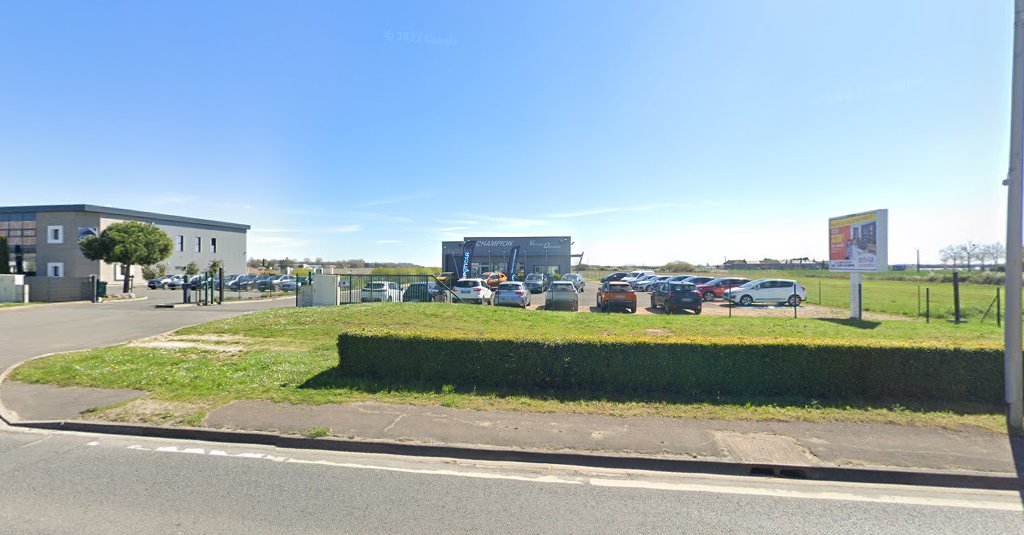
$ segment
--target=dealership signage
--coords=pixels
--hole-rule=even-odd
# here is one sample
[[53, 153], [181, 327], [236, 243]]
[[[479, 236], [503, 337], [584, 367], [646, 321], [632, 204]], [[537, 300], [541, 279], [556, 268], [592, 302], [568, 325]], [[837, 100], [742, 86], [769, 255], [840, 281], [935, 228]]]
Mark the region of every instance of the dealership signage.
[[463, 255], [463, 259], [462, 278], [466, 278], [469, 277], [470, 271], [472, 254], [477, 242], [473, 240], [469, 240], [465, 243]]
[[561, 249], [563, 244], [557, 243], [553, 243], [549, 241], [542, 242], [535, 240], [529, 240], [529, 247], [540, 247], [546, 249]]
[[887, 208], [873, 211], [837, 217], [829, 219], [829, 269], [833, 271], [864, 272], [882, 272], [888, 270], [887, 255]]
[[513, 247], [513, 240], [478, 240], [475, 244], [484, 247]]

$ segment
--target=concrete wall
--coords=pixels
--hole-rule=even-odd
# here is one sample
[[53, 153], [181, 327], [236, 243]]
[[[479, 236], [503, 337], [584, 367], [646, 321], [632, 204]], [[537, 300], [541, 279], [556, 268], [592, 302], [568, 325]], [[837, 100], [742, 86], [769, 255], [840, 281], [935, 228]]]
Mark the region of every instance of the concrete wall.
[[25, 283], [25, 275], [0, 274], [0, 303], [23, 303], [29, 301], [29, 297]]

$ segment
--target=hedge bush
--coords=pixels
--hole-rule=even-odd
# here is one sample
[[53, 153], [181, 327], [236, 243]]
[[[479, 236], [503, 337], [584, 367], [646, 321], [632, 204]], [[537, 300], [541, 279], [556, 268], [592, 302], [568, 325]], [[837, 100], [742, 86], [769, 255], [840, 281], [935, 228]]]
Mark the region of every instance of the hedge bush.
[[474, 339], [386, 333], [345, 333], [338, 337], [339, 371], [341, 376], [366, 379], [393, 386], [417, 385], [434, 389], [450, 384], [461, 390], [589, 392], [598, 395], [649, 398], [661, 396], [699, 400], [718, 398], [775, 397], [852, 401], [967, 402], [1001, 403], [1003, 387], [1002, 351], [991, 348], [919, 347], [877, 344], [738, 342], [718, 343], [588, 339], [560, 341], [541, 341], [498, 339]]

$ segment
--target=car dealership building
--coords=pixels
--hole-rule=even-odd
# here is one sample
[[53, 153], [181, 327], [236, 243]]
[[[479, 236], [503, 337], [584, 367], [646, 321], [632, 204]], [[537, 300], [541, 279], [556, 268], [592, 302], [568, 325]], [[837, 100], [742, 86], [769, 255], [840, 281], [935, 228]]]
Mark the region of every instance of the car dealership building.
[[[464, 267], [468, 267], [469, 275], [475, 276], [488, 271], [500, 271], [511, 276], [519, 271], [527, 274], [536, 272], [565, 274], [571, 271], [572, 260], [571, 247], [573, 243], [570, 236], [551, 236], [547, 237], [467, 237], [460, 241], [442, 241], [442, 271], [463, 274]], [[515, 269], [510, 268], [514, 262]]]

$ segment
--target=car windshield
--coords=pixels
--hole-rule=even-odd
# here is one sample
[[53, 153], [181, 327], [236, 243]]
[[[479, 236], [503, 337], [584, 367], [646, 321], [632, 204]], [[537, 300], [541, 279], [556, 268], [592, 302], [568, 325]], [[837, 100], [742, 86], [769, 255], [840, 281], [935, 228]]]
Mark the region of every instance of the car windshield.
[[613, 283], [609, 285], [609, 291], [616, 292], [626, 292], [631, 291], [631, 287], [626, 283]]
[[757, 280], [753, 280], [746, 283], [740, 286], [740, 288], [751, 288], [761, 283], [763, 279], [759, 279]]
[[372, 282], [367, 284], [366, 289], [375, 290], [381, 290], [385, 289], [386, 285], [386, 283], [382, 282]]
[[570, 283], [555, 283], [551, 285], [551, 290], [556, 292], [563, 291], [567, 291], [576, 292], [574, 285]]
[[498, 289], [501, 290], [505, 290], [514, 291], [522, 289], [522, 284], [518, 283], [511, 283], [507, 282], [499, 284]]
[[475, 280], [460, 280], [455, 283], [455, 287], [462, 288], [470, 288], [475, 287], [479, 285], [479, 281]]
[[542, 280], [544, 275], [536, 273], [532, 274], [528, 275], [526, 280], [530, 281], [533, 280]]
[[724, 278], [715, 278], [703, 284], [713, 285], [721, 283], [721, 282], [727, 280]]

